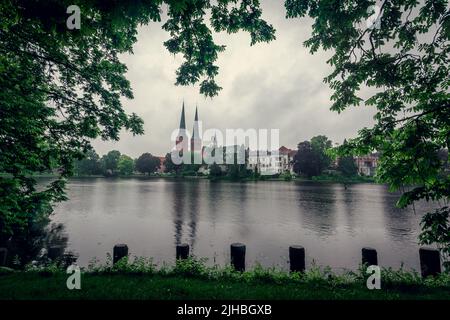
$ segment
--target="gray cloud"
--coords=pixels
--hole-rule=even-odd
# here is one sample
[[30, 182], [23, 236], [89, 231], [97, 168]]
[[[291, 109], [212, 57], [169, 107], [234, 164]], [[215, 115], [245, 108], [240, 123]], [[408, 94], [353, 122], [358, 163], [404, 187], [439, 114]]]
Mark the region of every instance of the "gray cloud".
[[331, 52], [319, 52], [312, 56], [302, 44], [311, 34], [311, 19], [285, 20], [285, 11], [281, 2], [273, 1], [263, 1], [262, 5], [265, 19], [275, 26], [277, 39], [269, 44], [264, 43], [250, 46], [250, 36], [242, 32], [230, 35], [223, 33], [213, 35], [216, 42], [227, 46], [226, 52], [220, 54], [218, 62], [220, 69], [217, 81], [223, 88], [218, 97], [212, 99], [206, 98], [199, 94], [198, 86], [180, 87], [175, 85], [175, 72], [181, 61], [181, 57], [170, 55], [162, 43], [170, 37], [161, 27], [162, 23], [154, 23], [140, 28], [133, 55], [124, 55], [122, 60], [128, 67], [127, 77], [131, 82], [135, 99], [123, 101], [126, 112], [135, 112], [145, 120], [145, 135], [135, 137], [123, 131], [120, 142], [93, 141], [94, 146], [101, 155], [112, 149], [116, 149], [135, 158], [146, 151], [156, 155], [163, 155], [171, 149], [170, 133], [177, 128], [183, 99], [186, 105], [186, 119], [188, 128], [191, 130], [196, 103], [199, 107], [199, 115], [205, 129], [216, 128], [223, 130], [227, 128], [280, 128], [280, 143], [294, 149], [298, 142], [309, 139], [314, 135], [325, 134], [335, 142], [341, 142], [345, 138], [354, 137], [360, 128], [372, 125], [374, 110], [366, 107], [353, 108], [338, 114], [329, 110], [331, 91], [322, 79], [332, 71], [325, 61], [330, 57]]

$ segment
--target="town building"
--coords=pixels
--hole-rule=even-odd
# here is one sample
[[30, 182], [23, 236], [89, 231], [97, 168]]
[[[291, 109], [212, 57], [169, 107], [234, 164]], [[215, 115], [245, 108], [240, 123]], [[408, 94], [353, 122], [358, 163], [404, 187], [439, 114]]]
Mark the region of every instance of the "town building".
[[248, 158], [247, 167], [249, 170], [256, 171], [262, 175], [274, 175], [281, 174], [287, 172], [293, 173], [293, 158], [297, 152], [283, 146], [277, 150], [273, 151], [257, 150], [248, 150]]
[[355, 163], [358, 169], [358, 174], [364, 176], [374, 176], [378, 165], [378, 153], [373, 153], [368, 155], [360, 156], [355, 157]]
[[297, 150], [293, 150], [288, 148], [284, 146], [281, 146], [278, 151], [280, 164], [279, 165], [281, 169], [281, 173], [287, 172], [294, 173], [293, 170], [293, 166], [294, 158], [297, 152]]
[[165, 157], [161, 156], [157, 156], [157, 158], [158, 158], [160, 162], [160, 166], [157, 170], [157, 173], [164, 173], [165, 171]]

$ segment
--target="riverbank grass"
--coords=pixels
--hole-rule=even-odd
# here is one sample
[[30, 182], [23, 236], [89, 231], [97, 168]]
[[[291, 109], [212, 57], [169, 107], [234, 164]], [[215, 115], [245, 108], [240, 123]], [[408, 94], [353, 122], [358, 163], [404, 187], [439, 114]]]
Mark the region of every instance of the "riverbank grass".
[[423, 280], [416, 272], [408, 272], [403, 270], [381, 269], [381, 290], [369, 290], [366, 285], [366, 275], [363, 268], [355, 272], [349, 271], [339, 275], [332, 273], [329, 268], [312, 267], [304, 273], [291, 273], [274, 269], [267, 269], [257, 266], [246, 272], [237, 272], [228, 267], [208, 267], [202, 261], [191, 259], [177, 262], [175, 266], [157, 269], [148, 259], [139, 258], [131, 263], [124, 259], [115, 265], [93, 266], [81, 271], [81, 290], [69, 290], [66, 286], [67, 279], [70, 275], [66, 274], [63, 269], [55, 265], [43, 267], [31, 267], [24, 271], [12, 271], [0, 273], [0, 299], [151, 299], [276, 299], [287, 300], [334, 299], [338, 300], [371, 299], [381, 300], [404, 299], [450, 299], [450, 274], [443, 274]]

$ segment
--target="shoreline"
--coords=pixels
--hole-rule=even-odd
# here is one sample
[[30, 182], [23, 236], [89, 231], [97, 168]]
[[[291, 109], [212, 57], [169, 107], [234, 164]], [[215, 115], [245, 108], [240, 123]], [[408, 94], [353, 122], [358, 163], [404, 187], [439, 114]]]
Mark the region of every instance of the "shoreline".
[[[89, 179], [89, 178], [113, 180], [122, 179], [164, 179], [184, 181], [195, 180], [208, 180], [212, 182], [218, 182], [222, 181], [231, 182], [238, 182], [242, 183], [247, 182], [305, 182], [330, 183], [336, 183], [348, 185], [349, 184], [359, 184], [363, 183], [384, 185], [382, 183], [376, 182], [374, 178], [369, 177], [353, 178], [349, 178], [348, 180], [344, 180], [331, 177], [314, 177], [310, 179], [298, 177], [287, 180], [281, 177], [263, 178], [256, 179], [252, 178], [234, 179], [227, 177], [216, 177], [212, 178], [208, 176], [185, 176], [163, 175], [147, 175], [133, 174], [135, 175], [123, 176], [106, 177], [102, 175], [85, 175], [73, 176], [68, 179], [69, 181], [73, 179]], [[56, 175], [46, 174], [41, 175], [33, 175], [32, 178], [56, 178]]]

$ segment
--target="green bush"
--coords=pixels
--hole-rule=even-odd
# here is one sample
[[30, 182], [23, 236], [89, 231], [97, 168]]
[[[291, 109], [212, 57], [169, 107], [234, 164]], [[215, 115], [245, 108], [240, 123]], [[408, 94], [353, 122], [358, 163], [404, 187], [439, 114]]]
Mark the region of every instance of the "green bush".
[[[367, 276], [365, 266], [361, 266], [355, 271], [345, 271], [340, 274], [334, 273], [330, 267], [321, 267], [314, 264], [303, 273], [290, 272], [275, 268], [264, 268], [258, 263], [252, 268], [244, 272], [235, 271], [229, 264], [223, 267], [218, 265], [208, 266], [206, 258], [198, 259], [194, 256], [184, 260], [177, 260], [175, 264], [171, 266], [164, 264], [158, 269], [151, 258], [135, 257], [132, 261], [126, 256], [113, 265], [111, 257], [108, 253], [106, 264], [99, 264], [97, 259], [92, 260], [87, 268], [82, 268], [83, 272], [94, 274], [151, 275], [172, 277], [177, 276], [209, 280], [225, 280], [235, 282], [284, 284], [295, 283], [316, 286], [345, 287], [350, 285], [365, 288]], [[405, 271], [402, 266], [398, 271], [391, 268], [381, 268], [382, 287], [387, 289], [392, 288], [450, 288], [450, 273], [443, 273], [434, 277], [423, 278], [415, 271]], [[33, 266], [28, 266], [24, 272], [32, 272], [47, 276], [65, 272], [61, 265], [56, 263], [50, 263], [45, 265]]]
[[286, 171], [279, 176], [285, 181], [291, 181], [293, 179], [292, 174], [288, 171]]

